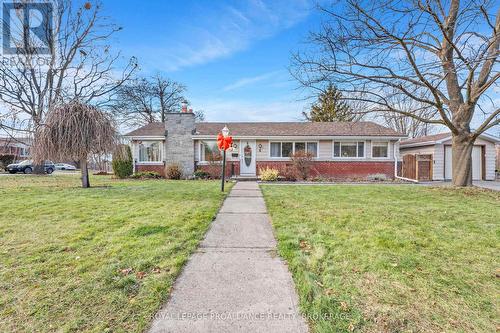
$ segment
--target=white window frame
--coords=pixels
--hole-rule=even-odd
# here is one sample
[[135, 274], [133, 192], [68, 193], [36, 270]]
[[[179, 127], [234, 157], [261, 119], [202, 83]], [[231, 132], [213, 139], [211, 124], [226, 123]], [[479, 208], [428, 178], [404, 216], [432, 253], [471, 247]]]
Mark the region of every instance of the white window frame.
[[[163, 153], [164, 147], [164, 142], [161, 140], [137, 140], [141, 142], [139, 143], [138, 141], [137, 146], [137, 164], [141, 165], [145, 165], [149, 164], [150, 165], [159, 164], [163, 164], [164, 156], [164, 151]], [[159, 145], [159, 161], [141, 161], [140, 149], [140, 145], [146, 143], [150, 144], [154, 143], [158, 143]]]
[[20, 152], [19, 156], [22, 157], [28, 157], [30, 155], [29, 150], [29, 148], [25, 147], [20, 147]]
[[[199, 140], [198, 162], [198, 164], [203, 165], [209, 164], [210, 162], [203, 159], [202, 158], [204, 154], [204, 146], [203, 142], [206, 141], [214, 141], [217, 145], [217, 141], [212, 139], [208, 139], [210, 140]], [[212, 161], [212, 163], [216, 164], [220, 164], [222, 163], [222, 159], [221, 161]]]
[[[367, 158], [366, 154], [367, 150], [366, 146], [367, 148], [366, 140], [332, 140], [332, 158], [334, 159], [345, 160], [354, 159], [358, 160], [362, 160]], [[343, 157], [342, 154], [342, 143], [356, 144], [356, 157]], [[336, 157], [335, 154], [335, 143], [339, 143], [340, 145], [340, 156]], [[363, 156], [361, 157], [357, 156], [359, 155], [358, 149], [359, 151], [359, 143], [363, 141]]]
[[[388, 159], [390, 154], [390, 142], [388, 141], [372, 141], [371, 144], [371, 158], [376, 159]], [[387, 156], [383, 157], [374, 157], [373, 154], [373, 148], [376, 146], [381, 147], [379, 146], [383, 146], [384, 142], [387, 148]]]
[[295, 154], [295, 144], [298, 143], [304, 143], [306, 148], [306, 153], [307, 151], [307, 144], [310, 143], [316, 143], [316, 147], [317, 147], [315, 156], [313, 156], [313, 160], [319, 158], [319, 141], [309, 140], [305, 140], [303, 141], [299, 140], [295, 141], [283, 140], [280, 141], [274, 140], [268, 142], [268, 152], [269, 150], [268, 156], [269, 158], [274, 159], [290, 160], [290, 157], [281, 157], [283, 156], [277, 157], [271, 156], [271, 144], [274, 143], [279, 143], [280, 145], [280, 156], [282, 151], [281, 148], [281, 144], [284, 143], [292, 143], [292, 154]]

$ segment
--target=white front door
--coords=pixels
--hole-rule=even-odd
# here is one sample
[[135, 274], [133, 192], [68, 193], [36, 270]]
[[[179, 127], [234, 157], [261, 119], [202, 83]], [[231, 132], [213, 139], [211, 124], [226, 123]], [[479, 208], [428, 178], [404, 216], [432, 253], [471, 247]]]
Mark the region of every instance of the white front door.
[[256, 176], [256, 140], [240, 140], [240, 175], [245, 176]]
[[[474, 146], [472, 152], [472, 174], [473, 180], [482, 180], [482, 153], [481, 146]], [[452, 146], [445, 146], [445, 180], [452, 180]]]

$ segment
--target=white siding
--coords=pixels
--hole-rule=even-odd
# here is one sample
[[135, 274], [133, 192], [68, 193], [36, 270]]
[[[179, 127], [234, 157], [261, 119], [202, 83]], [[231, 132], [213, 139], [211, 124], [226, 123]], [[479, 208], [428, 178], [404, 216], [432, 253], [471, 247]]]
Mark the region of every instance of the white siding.
[[257, 140], [256, 145], [256, 161], [269, 160], [269, 141], [267, 140]]
[[[366, 140], [365, 143], [365, 158], [367, 159], [371, 159], [372, 157], [372, 147], [371, 140]], [[390, 156], [389, 150], [391, 149], [389, 147], [388, 149], [388, 156]]]
[[320, 160], [331, 160], [333, 155], [333, 141], [331, 140], [322, 140], [320, 141], [319, 142], [319, 151], [318, 155]]
[[[230, 161], [238, 161], [240, 158], [240, 141], [238, 140], [234, 140], [232, 145], [236, 145], [236, 149], [235, 147], [234, 150], [228, 150], [227, 155], [227, 160]], [[233, 153], [238, 154], [237, 156], [233, 157], [232, 155]]]
[[433, 159], [433, 180], [444, 180], [444, 174], [445, 152], [444, 148], [445, 149], [443, 144], [437, 144], [433, 147], [435, 147]]

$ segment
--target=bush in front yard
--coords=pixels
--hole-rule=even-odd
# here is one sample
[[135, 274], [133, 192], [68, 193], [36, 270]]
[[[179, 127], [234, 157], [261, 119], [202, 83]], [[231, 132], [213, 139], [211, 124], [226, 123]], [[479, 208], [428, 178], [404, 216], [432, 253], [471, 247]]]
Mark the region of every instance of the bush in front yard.
[[112, 166], [115, 176], [119, 178], [127, 178], [133, 174], [133, 164], [131, 150], [128, 145], [120, 145], [113, 154]]
[[260, 177], [262, 181], [277, 181], [279, 176], [279, 171], [276, 169], [268, 167], [266, 167], [264, 168], [259, 170]]
[[0, 169], [2, 169], [6, 167], [8, 165], [14, 162], [15, 156], [10, 154], [2, 154], [4, 155], [0, 155]]
[[290, 156], [295, 173], [297, 179], [306, 180], [309, 178], [312, 166], [313, 160], [313, 155], [304, 151], [300, 150], [290, 155]]
[[129, 178], [138, 179], [159, 179], [164, 177], [157, 172], [151, 171], [146, 171], [144, 172], [139, 172], [134, 174]]
[[199, 169], [194, 172], [194, 178], [199, 179], [208, 179], [210, 178], [210, 174], [207, 172]]
[[174, 163], [166, 166], [165, 171], [166, 178], [170, 179], [174, 179], [177, 180], [182, 178], [183, 172], [182, 168], [179, 164], [175, 163]]

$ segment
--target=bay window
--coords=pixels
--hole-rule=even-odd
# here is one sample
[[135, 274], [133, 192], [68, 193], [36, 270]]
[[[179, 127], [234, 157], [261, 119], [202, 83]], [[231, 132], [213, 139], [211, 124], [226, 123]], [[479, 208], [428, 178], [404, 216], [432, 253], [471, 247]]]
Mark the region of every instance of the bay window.
[[162, 161], [161, 150], [161, 142], [159, 141], [142, 141], [139, 145], [139, 158], [138, 162], [160, 162]]
[[359, 142], [354, 141], [348, 142], [350, 141], [334, 141], [333, 154], [335, 158], [364, 158], [364, 148], [365, 146], [364, 141], [357, 141]]
[[388, 142], [373, 142], [372, 145], [372, 157], [375, 158], [387, 158], [388, 156]]
[[270, 142], [270, 157], [275, 158], [286, 158], [295, 153], [299, 151], [304, 151], [310, 154], [314, 157], [318, 156], [318, 142]]

